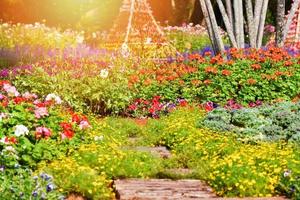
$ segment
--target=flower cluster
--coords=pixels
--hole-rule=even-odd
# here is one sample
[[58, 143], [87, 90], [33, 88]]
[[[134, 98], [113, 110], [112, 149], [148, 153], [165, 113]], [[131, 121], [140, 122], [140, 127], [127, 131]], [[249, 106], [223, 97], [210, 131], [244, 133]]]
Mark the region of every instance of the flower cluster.
[[[45, 142], [51, 144], [55, 144], [59, 141], [65, 138], [71, 139], [77, 134], [83, 134], [85, 129], [91, 127], [88, 118], [85, 116], [64, 111], [60, 105], [62, 101], [60, 97], [54, 94], [47, 94], [44, 100], [38, 99], [37, 95], [27, 92], [20, 94], [16, 88], [7, 81], [0, 81], [0, 117], [1, 121], [0, 128], [0, 163], [3, 163], [9, 167], [15, 163], [22, 163], [34, 165], [35, 161], [31, 157], [29, 160], [28, 150], [36, 147], [38, 152], [41, 148], [38, 144], [41, 142], [41, 146]], [[38, 161], [44, 159], [43, 157], [44, 153], [38, 153], [34, 158]], [[46, 159], [50, 159], [48, 155]], [[71, 122], [65, 122], [69, 120]]]

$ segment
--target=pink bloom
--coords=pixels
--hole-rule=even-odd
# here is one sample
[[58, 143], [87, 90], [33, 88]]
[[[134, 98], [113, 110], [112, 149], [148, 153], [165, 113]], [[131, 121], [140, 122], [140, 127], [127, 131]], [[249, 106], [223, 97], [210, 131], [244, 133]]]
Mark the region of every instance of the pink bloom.
[[12, 86], [9, 84], [4, 84], [3, 87], [3, 89], [7, 92], [9, 96], [17, 96], [15, 97], [19, 96], [19, 93], [14, 86]]
[[25, 92], [22, 96], [27, 99], [35, 99], [38, 97], [36, 96], [38, 95], [34, 94], [28, 92]]
[[45, 116], [48, 116], [49, 114], [46, 107], [36, 107], [34, 113], [35, 113], [35, 117], [39, 119]]
[[88, 121], [87, 121], [84, 120], [80, 122], [79, 127], [81, 130], [85, 129], [90, 128], [90, 125]]
[[51, 132], [50, 129], [49, 129], [45, 127], [37, 127], [36, 130], [35, 135], [36, 139], [39, 139], [43, 137], [47, 139], [48, 138], [51, 136]]

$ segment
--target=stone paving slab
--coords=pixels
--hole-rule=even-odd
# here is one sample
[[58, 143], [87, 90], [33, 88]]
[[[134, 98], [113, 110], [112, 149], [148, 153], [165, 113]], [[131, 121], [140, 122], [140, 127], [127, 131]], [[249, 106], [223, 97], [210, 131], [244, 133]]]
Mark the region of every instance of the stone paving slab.
[[207, 187], [203, 182], [196, 180], [179, 180], [175, 181], [167, 179], [151, 179], [147, 180], [137, 179], [128, 179], [124, 180], [119, 180], [115, 181], [115, 185], [117, 193], [117, 199], [124, 200], [179, 200], [181, 199], [186, 200], [205, 199], [216, 198], [216, 196], [213, 192], [211, 188]]
[[239, 199], [248, 200], [286, 200], [282, 197], [262, 198], [225, 198], [217, 197], [213, 192], [213, 190], [204, 183], [198, 180], [177, 180], [177, 181], [166, 179], [125, 179], [123, 180], [116, 180], [114, 183], [116, 191], [116, 195], [117, 199], [122, 200], [197, 200], [197, 199], [201, 200], [205, 199], [210, 200], [241, 200]]

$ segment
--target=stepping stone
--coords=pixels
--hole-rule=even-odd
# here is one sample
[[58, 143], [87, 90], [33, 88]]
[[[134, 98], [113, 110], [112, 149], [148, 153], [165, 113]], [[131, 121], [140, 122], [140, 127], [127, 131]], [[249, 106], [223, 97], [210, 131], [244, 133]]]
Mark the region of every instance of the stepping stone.
[[161, 157], [162, 158], [167, 159], [171, 157], [171, 153], [166, 147], [160, 146], [158, 147], [136, 147], [135, 150], [143, 152], [149, 152], [153, 154]]
[[117, 199], [124, 200], [182, 200], [209, 199], [214, 198], [218, 198], [213, 192], [211, 188], [207, 186], [202, 182], [198, 180], [182, 180], [174, 181], [167, 179], [151, 179], [147, 180], [139, 179], [127, 179], [123, 180], [116, 180], [114, 184], [116, 189]]
[[148, 147], [144, 146], [134, 147], [130, 147], [126, 146], [128, 147], [124, 147], [121, 149], [128, 150], [134, 150], [142, 152], [149, 152], [154, 155], [162, 158], [167, 159], [171, 157], [171, 153], [167, 148], [162, 146], [156, 147]]

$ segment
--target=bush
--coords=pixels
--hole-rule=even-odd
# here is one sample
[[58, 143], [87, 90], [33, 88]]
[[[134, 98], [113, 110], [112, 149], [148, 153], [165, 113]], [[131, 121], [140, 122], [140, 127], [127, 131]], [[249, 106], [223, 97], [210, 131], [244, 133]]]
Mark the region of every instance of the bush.
[[6, 81], [1, 81], [0, 84], [2, 94], [0, 96], [0, 115], [1, 119], [0, 126], [1, 133], [0, 134], [0, 148], [1, 152], [0, 159], [0, 164], [8, 168], [14, 168], [15, 165], [19, 165], [29, 166], [34, 168], [38, 162], [45, 160], [49, 161], [66, 154], [71, 147], [75, 147], [82, 141], [82, 137], [90, 126], [88, 120], [85, 116], [64, 110], [61, 106], [61, 100], [56, 94], [48, 94], [44, 100], [39, 100], [35, 94], [26, 92], [21, 95], [16, 88]]
[[243, 104], [247, 104], [259, 100], [266, 102], [270, 102], [277, 99], [281, 99], [290, 100], [294, 98], [300, 93], [299, 88], [299, 70], [298, 59], [292, 57], [283, 49], [270, 48], [265, 50], [257, 50], [247, 49], [243, 51], [235, 49], [229, 49], [227, 55], [230, 60], [226, 60], [220, 55], [210, 57], [211, 51], [207, 51], [204, 56], [197, 53], [191, 54], [185, 54], [174, 59], [169, 59], [164, 62], [159, 62], [149, 66], [141, 64], [139, 69], [133, 72], [129, 79], [130, 86], [134, 92], [136, 98], [140, 98], [149, 99], [156, 95], [161, 96], [162, 101], [170, 101], [175, 102], [177, 98], [182, 98], [190, 102], [205, 102], [210, 101], [221, 104], [225, 104], [230, 99], [234, 99]]
[[[38, 69], [29, 75], [22, 75], [15, 78], [14, 82], [19, 88], [44, 95], [48, 93], [57, 93], [70, 105], [77, 110], [90, 111], [102, 115], [123, 113], [131, 100], [131, 92], [128, 88], [127, 79], [122, 75], [118, 69], [113, 69], [109, 70], [105, 69], [99, 70], [98, 74], [90, 76], [82, 76], [78, 77], [74, 75], [73, 71], [64, 71], [51, 76], [42, 69]], [[82, 73], [84, 72], [76, 71]]]
[[208, 113], [204, 119], [200, 119], [197, 126], [201, 127], [205, 126], [212, 129], [219, 131], [229, 131], [237, 133], [241, 137], [247, 137], [251, 140], [260, 140], [271, 141], [278, 140], [295, 141], [299, 141], [299, 129], [300, 119], [299, 115], [300, 107], [300, 103], [283, 102], [272, 105], [265, 105], [260, 107], [252, 108], [243, 108], [239, 110], [231, 110], [222, 108], [218, 108]]

